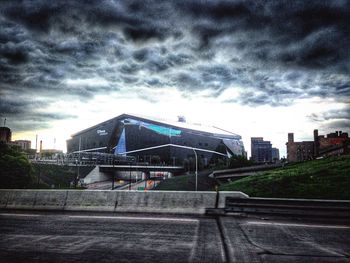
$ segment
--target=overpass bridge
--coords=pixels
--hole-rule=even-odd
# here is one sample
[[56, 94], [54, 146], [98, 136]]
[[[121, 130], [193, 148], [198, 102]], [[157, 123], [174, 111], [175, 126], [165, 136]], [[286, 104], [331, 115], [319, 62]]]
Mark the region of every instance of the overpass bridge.
[[147, 185], [147, 181], [151, 179], [152, 180], [151, 172], [160, 172], [162, 173], [162, 177], [165, 178], [164, 172], [168, 173], [177, 174], [178, 174], [184, 171], [184, 167], [180, 166], [159, 166], [139, 165], [99, 165], [99, 171], [100, 173], [111, 174], [112, 176], [112, 189], [114, 189], [115, 173], [116, 172], [130, 172], [129, 184], [129, 188], [130, 190], [131, 182], [131, 172], [141, 172], [145, 175], [139, 183], [144, 183], [146, 189]]
[[109, 165], [106, 164], [102, 165], [97, 165], [86, 175], [78, 178], [84, 179], [82, 181], [83, 184], [89, 185], [101, 182], [104, 182], [105, 185], [108, 180], [111, 184], [111, 189], [114, 189], [116, 179], [127, 181], [131, 184], [131, 182], [144, 181], [145, 187], [148, 180], [159, 179], [157, 180], [168, 178], [170, 174], [174, 175], [179, 174], [184, 172], [184, 167], [180, 166], [170, 166], [148, 165], [141, 164], [115, 165]]
[[183, 172], [185, 167], [181, 166], [160, 166], [140, 165], [99, 165], [99, 170], [102, 172], [124, 171], [141, 171], [146, 173], [158, 171], [161, 172], [169, 172], [174, 173]]

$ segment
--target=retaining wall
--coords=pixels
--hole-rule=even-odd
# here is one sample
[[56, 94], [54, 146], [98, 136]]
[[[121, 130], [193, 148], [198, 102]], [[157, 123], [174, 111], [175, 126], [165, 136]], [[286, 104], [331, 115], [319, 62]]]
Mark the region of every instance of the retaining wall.
[[218, 197], [216, 192], [199, 192], [177, 191], [122, 191], [100, 190], [11, 190], [0, 190], [0, 208], [5, 209], [21, 209], [71, 211], [94, 211], [117, 212], [144, 212], [175, 213], [204, 214], [207, 208], [223, 208], [225, 207], [225, 198], [229, 196], [237, 198], [247, 198], [248, 196], [240, 192], [220, 192]]

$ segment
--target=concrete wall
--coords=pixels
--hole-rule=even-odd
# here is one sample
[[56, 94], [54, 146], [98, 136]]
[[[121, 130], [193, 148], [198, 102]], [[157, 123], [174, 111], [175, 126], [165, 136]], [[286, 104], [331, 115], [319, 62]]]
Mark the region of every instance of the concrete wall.
[[[127, 212], [146, 212], [200, 214], [204, 214], [207, 208], [215, 208], [217, 196], [217, 192], [201, 192], [157, 191], [121, 191], [99, 190], [0, 190], [0, 208], [5, 209], [56, 210], [83, 211]], [[218, 207], [223, 208], [225, 204], [225, 198], [228, 196], [239, 198], [247, 198], [248, 196], [240, 192], [220, 192], [218, 202]]]
[[112, 175], [110, 174], [104, 173], [99, 171], [99, 166], [97, 166], [83, 179], [84, 181], [84, 183], [88, 184], [98, 182], [110, 180], [112, 180]]

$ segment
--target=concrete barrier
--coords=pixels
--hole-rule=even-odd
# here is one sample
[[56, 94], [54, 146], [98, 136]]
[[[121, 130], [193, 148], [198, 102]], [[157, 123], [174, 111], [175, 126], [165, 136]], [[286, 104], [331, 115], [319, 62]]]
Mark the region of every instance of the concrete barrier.
[[12, 209], [10, 208], [23, 209], [33, 209], [34, 207], [36, 196], [38, 192], [37, 190], [25, 190], [15, 189], [17, 190], [12, 190], [8, 196], [6, 207], [7, 208]]
[[12, 195], [13, 190], [0, 190], [0, 208], [6, 208], [8, 201], [10, 197], [10, 195]]
[[217, 203], [219, 208], [223, 208], [225, 204], [225, 198], [229, 196], [237, 198], [246, 198], [247, 196], [240, 192], [220, 192], [218, 201], [216, 192], [197, 192], [175, 191], [122, 191], [100, 190], [0, 190], [0, 208], [11, 209], [28, 209], [51, 210], [88, 211], [127, 212], [156, 212], [163, 213], [204, 214], [207, 208], [215, 208]]
[[241, 198], [248, 198], [250, 197], [246, 194], [242, 192], [240, 192], [220, 191], [219, 194], [218, 208], [225, 208], [226, 201], [226, 197]]
[[136, 191], [117, 191], [117, 205], [115, 211], [126, 212], [155, 212], [178, 213], [185, 213], [204, 214], [206, 208], [213, 207], [215, 206], [216, 192], [199, 192], [155, 191], [140, 192]]
[[63, 210], [66, 204], [66, 202], [68, 191], [66, 190], [53, 190], [55, 191], [49, 190], [38, 190], [35, 198], [34, 209], [38, 209], [57, 210]]
[[116, 192], [108, 190], [84, 190], [79, 191], [69, 190], [66, 203], [65, 210], [78, 211], [106, 211], [113, 212], [116, 204]]

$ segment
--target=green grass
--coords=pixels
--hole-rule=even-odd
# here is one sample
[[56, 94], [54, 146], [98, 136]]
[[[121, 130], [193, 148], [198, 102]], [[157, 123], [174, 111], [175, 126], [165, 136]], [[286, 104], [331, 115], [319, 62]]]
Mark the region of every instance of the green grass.
[[[189, 175], [179, 175], [163, 181], [157, 186], [155, 190], [162, 190], [167, 191], [165, 190], [184, 191], [194, 191], [195, 189], [195, 177], [194, 173]], [[211, 191], [215, 190], [215, 183], [216, 183], [214, 179], [208, 177], [208, 175], [212, 172], [208, 170], [206, 171], [202, 171], [198, 173], [198, 191]]]
[[297, 198], [331, 199], [344, 200], [350, 199], [350, 156], [343, 156], [339, 157], [333, 157], [290, 165], [282, 168], [260, 173], [260, 175], [247, 177], [233, 182], [224, 184], [220, 186], [220, 190], [227, 191], [241, 191], [253, 197]]

